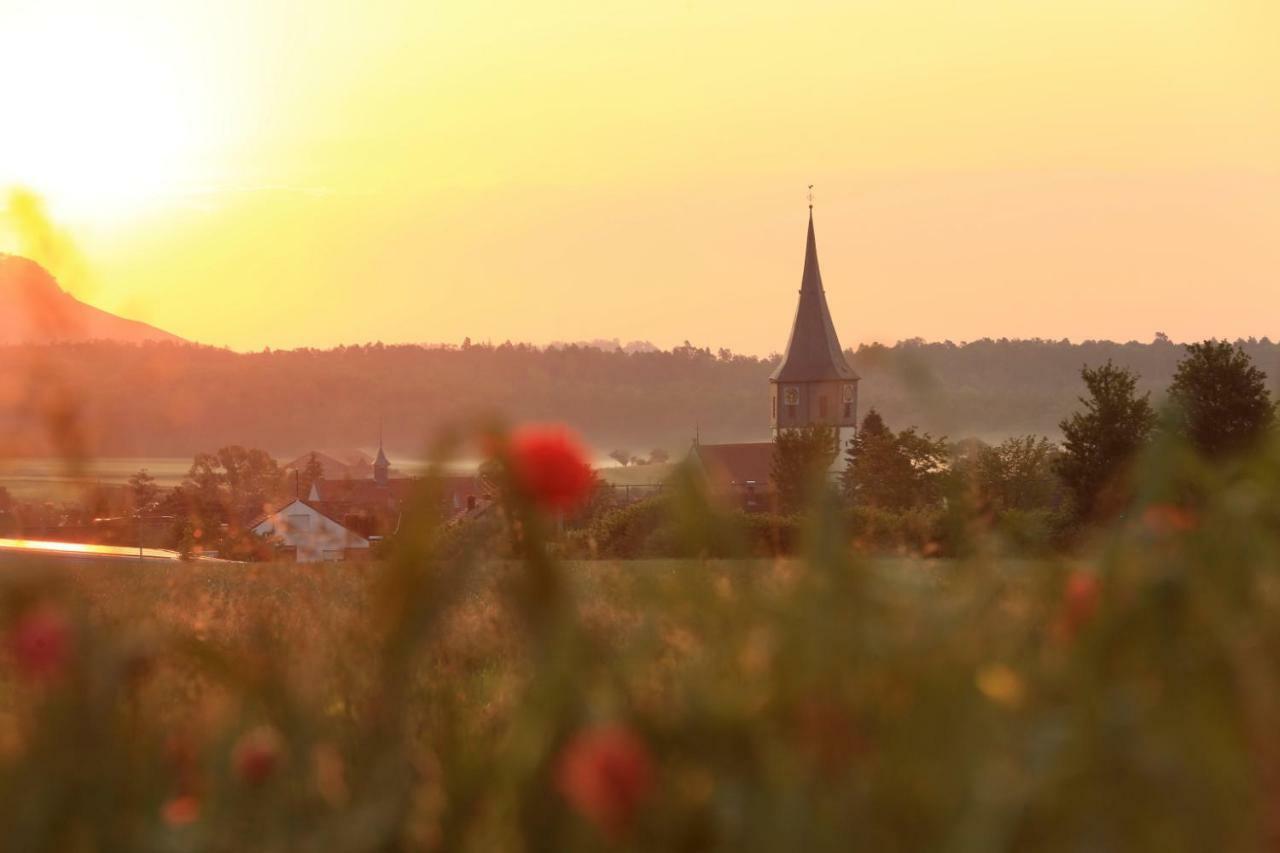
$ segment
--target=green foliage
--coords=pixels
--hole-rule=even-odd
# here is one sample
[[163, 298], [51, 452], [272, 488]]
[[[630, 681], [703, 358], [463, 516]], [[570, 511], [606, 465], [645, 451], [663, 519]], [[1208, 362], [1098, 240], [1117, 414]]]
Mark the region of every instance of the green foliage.
[[786, 513], [795, 512], [814, 500], [815, 496], [826, 488], [828, 471], [839, 450], [836, 430], [827, 424], [813, 423], [800, 428], [780, 431], [775, 438], [771, 466], [771, 477], [780, 510]]
[[845, 496], [855, 506], [901, 511], [917, 507], [935, 506], [941, 500], [943, 479], [948, 459], [948, 450], [945, 439], [934, 439], [928, 434], [919, 435], [913, 427], [894, 434], [874, 408], [865, 417], [858, 433], [846, 449], [847, 463], [841, 482]]
[[1085, 411], [1076, 413], [1059, 424], [1064, 436], [1062, 453], [1055, 462], [1055, 468], [1072, 497], [1077, 513], [1086, 518], [1106, 513], [1123, 501], [1122, 486], [1128, 467], [1152, 432], [1156, 420], [1147, 394], [1139, 396], [1136, 390], [1138, 378], [1133, 372], [1109, 362], [1098, 368], [1083, 367], [1080, 374], [1090, 395], [1079, 399]]
[[1225, 341], [1210, 340], [1187, 346], [1187, 355], [1178, 365], [1170, 391], [1170, 403], [1173, 409], [1173, 428], [1181, 438], [1207, 457], [1215, 459], [1255, 448], [1273, 428], [1275, 421], [1275, 407], [1266, 386], [1266, 376], [1242, 349]]
[[658, 528], [666, 522], [669, 516], [669, 500], [664, 496], [656, 496], [627, 506], [610, 510], [598, 517], [587, 529], [586, 542], [592, 553], [611, 557], [626, 558], [651, 555], [647, 547]]
[[159, 487], [155, 480], [146, 469], [141, 469], [131, 476], [127, 482], [132, 495], [135, 511], [141, 512], [151, 507], [160, 495]]
[[977, 487], [985, 504], [998, 512], [1013, 510], [1027, 512], [1051, 508], [1058, 503], [1059, 481], [1054, 469], [1056, 449], [1045, 437], [1030, 435], [1007, 439], [996, 446], [983, 448], [978, 454], [974, 472]]
[[299, 479], [297, 485], [299, 494], [305, 497], [309, 494], [313, 484], [324, 477], [324, 465], [313, 450], [309, 455], [306, 463], [301, 472], [296, 473]]

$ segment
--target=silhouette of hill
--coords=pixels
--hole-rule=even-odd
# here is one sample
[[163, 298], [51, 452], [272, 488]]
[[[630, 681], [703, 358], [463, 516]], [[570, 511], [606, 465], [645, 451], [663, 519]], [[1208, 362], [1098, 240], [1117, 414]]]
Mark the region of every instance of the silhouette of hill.
[[39, 264], [19, 256], [0, 254], [0, 344], [71, 342], [106, 340], [128, 343], [151, 341], [180, 341], [176, 336], [140, 322], [122, 318], [79, 301], [61, 288], [55, 279]]
[[[706, 442], [767, 440], [769, 403], [767, 377], [779, 361], [690, 346], [655, 352], [627, 352], [576, 346], [550, 349], [520, 344], [449, 346], [370, 345], [245, 353], [188, 344], [84, 343], [0, 348], [0, 452], [36, 455], [75, 445], [101, 456], [183, 456], [229, 444], [263, 447], [285, 460], [315, 447], [376, 447], [380, 419], [394, 455], [420, 454], [434, 430], [483, 413], [499, 413], [513, 420], [555, 420], [570, 423], [603, 454], [617, 447], [642, 454], [655, 447], [683, 453], [697, 429]], [[1111, 360], [1139, 371], [1142, 388], [1160, 402], [1185, 348], [1159, 336], [1153, 343], [1089, 341], [983, 340], [963, 344], [908, 341], [893, 346], [867, 345], [846, 354], [861, 377], [860, 412], [876, 407], [893, 427], [912, 426], [954, 439], [973, 435], [988, 440], [1033, 432], [1057, 438], [1059, 421], [1078, 406], [1081, 367]], [[1280, 346], [1266, 339], [1240, 342], [1278, 390]]]

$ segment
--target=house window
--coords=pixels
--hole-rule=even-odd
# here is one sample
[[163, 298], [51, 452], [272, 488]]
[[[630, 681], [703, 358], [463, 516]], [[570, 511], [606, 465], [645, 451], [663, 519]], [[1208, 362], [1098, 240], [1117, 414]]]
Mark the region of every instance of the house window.
[[852, 403], [845, 403], [843, 406], [843, 416], [845, 419], [849, 419], [853, 417], [852, 410]]
[[819, 396], [819, 417], [825, 418], [828, 413], [828, 401], [827, 396], [824, 394]]
[[776, 420], [777, 416], [777, 399], [776, 394], [771, 395], [771, 417]]
[[787, 387], [784, 392], [784, 404], [789, 407], [797, 406], [799, 402], [799, 393], [798, 388], [792, 387]]

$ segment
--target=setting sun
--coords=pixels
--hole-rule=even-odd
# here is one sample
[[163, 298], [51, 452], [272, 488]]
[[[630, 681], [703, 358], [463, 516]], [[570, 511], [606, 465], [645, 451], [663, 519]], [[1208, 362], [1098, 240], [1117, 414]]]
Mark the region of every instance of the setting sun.
[[74, 15], [54, 4], [20, 4], [17, 12], [4, 12], [0, 29], [0, 79], [5, 80], [5, 111], [10, 121], [0, 135], [0, 183], [25, 187], [43, 195], [53, 210], [70, 222], [100, 227], [131, 218], [197, 178], [195, 160], [205, 107], [197, 101], [203, 93], [191, 86], [182, 44], [167, 42], [162, 31], [137, 20], [124, 20], [97, 4], [76, 9]]

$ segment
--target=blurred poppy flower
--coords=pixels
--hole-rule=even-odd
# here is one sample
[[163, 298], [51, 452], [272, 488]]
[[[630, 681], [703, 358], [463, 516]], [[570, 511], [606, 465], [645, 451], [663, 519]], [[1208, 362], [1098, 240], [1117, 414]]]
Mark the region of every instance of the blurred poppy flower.
[[584, 448], [573, 433], [563, 426], [524, 426], [513, 432], [505, 450], [514, 484], [519, 491], [544, 510], [561, 511], [571, 510], [585, 502], [593, 491], [595, 478]]
[[174, 827], [188, 825], [198, 820], [200, 811], [200, 802], [195, 796], [178, 796], [167, 801], [162, 808], [162, 818], [166, 824]]
[[56, 604], [47, 602], [34, 605], [20, 615], [10, 628], [7, 639], [8, 650], [20, 675], [28, 681], [45, 682], [56, 680], [66, 669], [72, 653], [72, 626], [64, 610]]
[[1073, 639], [1093, 617], [1098, 607], [1099, 589], [1097, 577], [1092, 573], [1084, 571], [1075, 571], [1068, 577], [1064, 590], [1059, 624], [1063, 635], [1068, 639]]
[[1146, 508], [1142, 516], [1142, 523], [1151, 532], [1165, 535], [1193, 530], [1197, 527], [1198, 523], [1196, 516], [1188, 509], [1170, 504], [1155, 504]]
[[630, 826], [639, 807], [650, 793], [654, 782], [654, 770], [650, 753], [642, 740], [629, 729], [621, 725], [606, 725], [582, 731], [575, 735], [565, 747], [559, 758], [556, 780], [558, 789], [575, 811], [613, 839], [621, 836]]
[[233, 768], [241, 780], [252, 785], [257, 785], [262, 783], [274, 774], [282, 759], [282, 743], [279, 735], [272, 726], [262, 725], [248, 732], [240, 738], [233, 749], [232, 758]]

